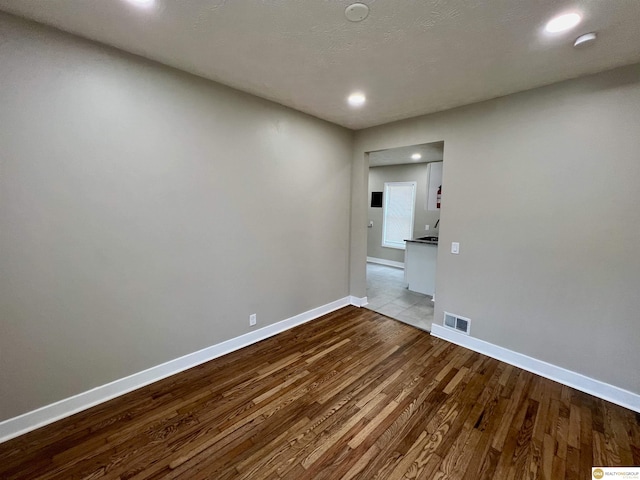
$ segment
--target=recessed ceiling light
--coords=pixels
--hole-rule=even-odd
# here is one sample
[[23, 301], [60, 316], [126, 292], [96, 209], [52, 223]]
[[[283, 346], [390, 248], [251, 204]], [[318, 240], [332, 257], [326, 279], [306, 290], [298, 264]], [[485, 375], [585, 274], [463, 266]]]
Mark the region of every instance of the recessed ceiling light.
[[568, 13], [556, 17], [549, 21], [546, 25], [545, 30], [549, 33], [557, 33], [569, 30], [577, 25], [583, 18], [577, 13]]
[[422, 158], [420, 157], [422, 157], [420, 153], [415, 153], [411, 155], [411, 158], [414, 160], [418, 160]]
[[595, 40], [596, 40], [597, 36], [595, 32], [591, 32], [580, 36], [576, 39], [574, 43], [574, 47], [579, 48], [585, 47], [592, 44]]
[[363, 93], [359, 92], [355, 92], [348, 96], [348, 103], [352, 106], [357, 107], [361, 106], [365, 103], [366, 99], [366, 97]]
[[129, 3], [139, 7], [147, 8], [153, 6], [155, 2], [155, 0], [127, 0]]

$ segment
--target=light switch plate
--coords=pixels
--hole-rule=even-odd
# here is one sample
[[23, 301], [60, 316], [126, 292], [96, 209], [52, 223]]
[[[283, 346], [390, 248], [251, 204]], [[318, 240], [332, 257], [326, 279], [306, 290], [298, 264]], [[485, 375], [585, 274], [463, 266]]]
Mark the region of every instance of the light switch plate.
[[429, 225], [425, 225], [425, 231], [428, 231], [429, 229]]
[[454, 254], [459, 254], [460, 245], [459, 242], [452, 242], [451, 247], [451, 253]]

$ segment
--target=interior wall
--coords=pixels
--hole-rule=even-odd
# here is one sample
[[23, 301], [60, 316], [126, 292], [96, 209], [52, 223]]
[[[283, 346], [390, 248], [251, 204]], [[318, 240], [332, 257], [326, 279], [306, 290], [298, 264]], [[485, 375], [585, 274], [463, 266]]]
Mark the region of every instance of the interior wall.
[[[426, 207], [428, 174], [427, 162], [416, 164], [407, 164], [373, 167], [369, 168], [368, 183], [368, 223], [372, 221], [374, 225], [367, 230], [367, 256], [391, 261], [404, 262], [405, 250], [390, 248], [382, 246], [383, 208], [371, 207], [371, 192], [377, 191], [384, 192], [384, 182], [404, 182], [417, 181], [416, 194], [413, 238], [430, 235], [436, 235], [438, 230], [434, 228], [439, 216], [439, 211], [428, 211]], [[425, 231], [425, 225], [429, 225], [430, 229]]]
[[340, 127], [172, 69], [0, 13], [0, 276], [0, 421], [250, 331], [248, 316], [257, 313], [257, 329], [349, 295], [349, 221], [352, 133]]
[[[440, 324], [444, 310], [472, 319], [472, 336], [640, 394], [640, 350], [636, 347], [640, 336], [640, 256], [637, 251], [640, 239], [640, 65], [634, 65], [445, 112], [425, 116], [357, 132], [352, 169], [352, 295], [365, 291], [366, 213], [357, 204], [365, 205], [367, 192], [360, 178], [367, 162], [364, 152], [442, 140], [446, 143], [434, 320]], [[460, 242], [460, 255], [449, 254], [450, 243]]]

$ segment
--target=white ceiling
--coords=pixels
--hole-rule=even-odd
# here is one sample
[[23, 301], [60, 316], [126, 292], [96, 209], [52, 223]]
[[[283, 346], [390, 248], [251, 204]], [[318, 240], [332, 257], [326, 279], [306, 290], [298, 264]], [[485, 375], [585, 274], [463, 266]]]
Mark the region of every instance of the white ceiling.
[[[349, 0], [158, 0], [152, 9], [135, 8], [124, 0], [0, 0], [0, 9], [66, 30], [222, 83], [353, 129], [358, 129], [501, 96], [539, 86], [640, 61], [640, 0], [362, 0], [371, 7], [369, 17], [360, 23], [350, 23], [343, 14]], [[543, 26], [553, 15], [575, 9], [584, 15], [584, 22], [569, 33], [552, 36], [543, 34]], [[597, 31], [597, 43], [581, 50], [573, 49], [572, 42], [579, 34]], [[354, 111], [344, 100], [355, 89], [365, 92], [369, 100], [364, 107]]]
[[[369, 166], [372, 167], [416, 163], [425, 163], [443, 160], [444, 146], [444, 142], [434, 142], [432, 143], [402, 147], [371, 152], [369, 154]], [[418, 160], [412, 160], [411, 155], [418, 152], [422, 157]]]

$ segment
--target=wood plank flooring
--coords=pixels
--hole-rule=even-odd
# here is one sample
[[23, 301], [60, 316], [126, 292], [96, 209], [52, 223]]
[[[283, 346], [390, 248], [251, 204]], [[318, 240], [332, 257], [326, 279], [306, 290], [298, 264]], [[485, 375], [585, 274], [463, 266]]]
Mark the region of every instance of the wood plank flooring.
[[164, 380], [0, 445], [0, 479], [150, 479], [437, 479], [587, 479], [593, 466], [640, 466], [640, 419], [635, 413], [500, 362], [432, 337], [424, 332], [365, 309], [347, 307], [315, 321]]

